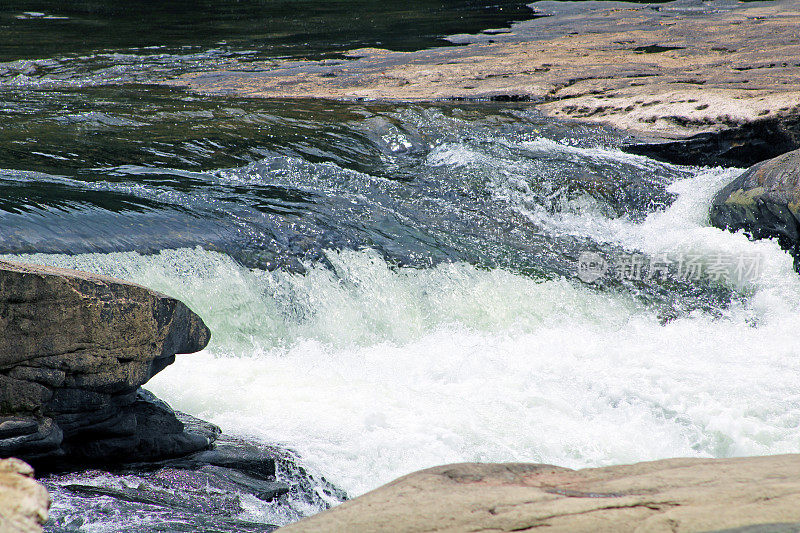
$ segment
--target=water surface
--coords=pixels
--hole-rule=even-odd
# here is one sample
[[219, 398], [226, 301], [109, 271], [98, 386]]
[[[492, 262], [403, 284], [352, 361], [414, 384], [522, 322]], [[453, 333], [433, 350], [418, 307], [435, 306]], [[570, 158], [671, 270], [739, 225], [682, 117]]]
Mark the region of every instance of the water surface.
[[[791, 452], [800, 450], [797, 323], [800, 286], [788, 256], [772, 241], [755, 242], [711, 228], [706, 217], [711, 196], [741, 170], [674, 166], [622, 152], [627, 136], [609, 129], [546, 121], [531, 104], [282, 101], [203, 97], [147, 84], [166, 75], [281, 56], [322, 57], [360, 45], [406, 49], [443, 43], [443, 36], [501, 27], [530, 13], [517, 3], [431, 2], [409, 4], [403, 12], [373, 2], [305, 2], [171, 3], [18, 3], [0, 13], [0, 254], [7, 258], [89, 270], [141, 283], [186, 301], [212, 329], [212, 343], [200, 354], [182, 356], [147, 386], [175, 407], [219, 424], [226, 433], [269, 447], [280, 457], [279, 478], [296, 483], [303, 468], [315, 482], [272, 504], [224, 493], [225, 506], [201, 512], [81, 495], [68, 488], [73, 482], [119, 488], [161, 486], [149, 473], [84, 472], [46, 480], [54, 496], [51, 531], [262, 530], [312, 514], [343, 498], [329, 483], [353, 497], [419, 468], [460, 461], [531, 461], [578, 468], [678, 456], [714, 457]], [[716, 276], [580, 280], [577, 261], [588, 251], [613, 261], [633, 253], [651, 259], [690, 257], [708, 269], [723, 256], [760, 257], [760, 269], [744, 280]]]

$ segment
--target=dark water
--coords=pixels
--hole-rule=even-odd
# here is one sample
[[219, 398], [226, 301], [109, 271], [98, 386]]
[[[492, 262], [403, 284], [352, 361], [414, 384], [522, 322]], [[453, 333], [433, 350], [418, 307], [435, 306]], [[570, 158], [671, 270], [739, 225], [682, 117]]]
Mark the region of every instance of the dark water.
[[[629, 138], [607, 128], [557, 123], [543, 118], [530, 104], [451, 103], [423, 104], [353, 103], [307, 100], [275, 101], [205, 97], [147, 84], [184, 71], [233, 66], [245, 68], [251, 59], [323, 57], [356, 47], [378, 46], [404, 50], [447, 44], [443, 36], [501, 27], [533, 15], [522, 2], [418, 1], [397, 4], [362, 1], [267, 1], [232, 2], [0, 2], [0, 254], [58, 254], [58, 259], [90, 253], [136, 252], [147, 255], [181, 248], [220, 253], [245, 271], [294, 277], [326, 267], [346, 286], [357, 286], [331, 258], [332, 251], [368, 250], [398, 272], [462, 263], [480, 272], [507, 271], [526, 280], [568, 280], [573, 283], [580, 252], [620, 253], [659, 238], [659, 230], [642, 230], [643, 242], [619, 237], [651, 215], [666, 211], [678, 197], [670, 186], [698, 173], [698, 169], [664, 164], [618, 151]], [[159, 485], [150, 474], [116, 476], [90, 471], [48, 481], [56, 497], [51, 530], [234, 530], [259, 523], [284, 523], [318, 511], [331, 503], [297, 494], [269, 506], [259, 501], [208, 513], [76, 495], [66, 487], [75, 482], [121, 487]], [[695, 312], [715, 321], [731, 305], [731, 288], [712, 282], [689, 284], [658, 280], [605, 282], [583, 289], [591, 298], [599, 289], [634, 297], [664, 322]], [[282, 302], [279, 319], [307, 325], [313, 312], [298, 311], [298, 302]], [[208, 313], [217, 339], [227, 339], [223, 326], [239, 319]], [[258, 324], [236, 324], [236, 335], [252, 340]], [[189, 505], [200, 505], [188, 489], [170, 487]], [[289, 483], [296, 474], [293, 455], [280, 474]], [[237, 513], [247, 513], [248, 524], [237, 522]], [[177, 267], [177, 279], [192, 278]], [[481, 449], [466, 458], [487, 457]], [[132, 521], [149, 524], [133, 529]]]
[[[0, 174], [2, 235], [0, 253], [78, 253], [135, 251], [149, 254], [162, 249], [199, 246], [225, 252], [247, 266], [303, 272], [305, 263], [324, 260], [324, 250], [373, 248], [393, 264], [422, 267], [461, 260], [487, 268], [500, 267], [541, 277], [573, 274], [577, 254], [596, 245], [577, 236], [555, 234], [519, 211], [527, 207], [555, 213], [582, 196], [593, 197], [608, 216], [638, 219], [669, 204], [674, 197], [664, 187], [688, 172], [642, 159], [593, 157], [590, 147], [619, 145], [625, 137], [602, 128], [566, 126], [543, 119], [532, 106], [451, 104], [421, 105], [357, 104], [311, 101], [233, 100], [191, 96], [169, 89], [139, 86], [11, 92], [2, 104], [10, 125], [0, 135], [4, 147]], [[642, 287], [636, 290], [661, 300], [660, 288]], [[578, 151], [558, 146], [560, 140], [570, 140]], [[467, 157], [453, 166], [438, 161]]]
[[399, 50], [411, 50], [447, 44], [443, 37], [455, 33], [476, 33], [488, 28], [506, 27], [513, 21], [530, 18], [534, 12], [524, 3], [504, 0], [485, 2], [473, 0], [410, 0], [400, 3], [365, 0], [245, 0], [230, 2], [184, 0], [165, 2], [138, 0], [121, 2], [93, 1], [56, 2], [51, 0], [37, 1], [0, 2], [0, 60], [51, 58], [57, 56], [140, 50], [150, 47], [172, 53], [216, 48], [234, 53], [249, 53], [262, 58], [292, 56], [317, 57], [359, 47], [374, 46]]

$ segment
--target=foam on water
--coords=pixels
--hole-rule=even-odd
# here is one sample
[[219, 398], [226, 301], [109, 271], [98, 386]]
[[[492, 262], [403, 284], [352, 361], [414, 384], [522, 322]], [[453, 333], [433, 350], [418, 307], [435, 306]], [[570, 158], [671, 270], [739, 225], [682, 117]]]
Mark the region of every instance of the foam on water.
[[[655, 253], [683, 246], [710, 256], [722, 250], [762, 253], [763, 274], [740, 289], [749, 297], [717, 317], [698, 312], [663, 324], [655, 312], [625, 294], [605, 293], [568, 280], [539, 281], [499, 270], [485, 271], [460, 263], [420, 269], [390, 267], [373, 251], [328, 252], [333, 269], [313, 265], [304, 275], [244, 269], [225, 255], [197, 249], [163, 251], [157, 255], [117, 254], [66, 256], [26, 256], [22, 259], [97, 271], [136, 281], [181, 298], [200, 314], [215, 333], [210, 347], [200, 354], [183, 356], [151, 381], [149, 388], [174, 406], [222, 425], [224, 431], [292, 447], [308, 465], [354, 496], [416, 469], [456, 461], [536, 461], [572, 467], [604, 465], [675, 456], [724, 456], [800, 452], [800, 342], [796, 334], [800, 325], [800, 281], [791, 268], [791, 259], [771, 241], [754, 242], [707, 226], [708, 199], [732, 171], [708, 170], [672, 186], [680, 198], [666, 211], [653, 213], [641, 224], [584, 214], [552, 215], [547, 221], [562, 231], [586, 232], [598, 238]], [[457, 156], [441, 164], [460, 164]]]

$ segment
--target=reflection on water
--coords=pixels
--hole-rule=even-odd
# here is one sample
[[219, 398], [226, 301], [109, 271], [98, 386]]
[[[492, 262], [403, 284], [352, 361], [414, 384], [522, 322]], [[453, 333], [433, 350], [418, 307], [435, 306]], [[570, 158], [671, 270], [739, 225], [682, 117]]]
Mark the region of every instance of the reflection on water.
[[142, 54], [177, 53], [215, 49], [248, 52], [256, 57], [316, 56], [367, 46], [404, 50], [411, 50], [449, 44], [441, 38], [452, 33], [475, 33], [488, 28], [507, 27], [512, 21], [530, 18], [534, 12], [522, 1], [498, 0], [490, 3], [473, 0], [407, 0], [403, 2], [377, 2], [369, 0], [240, 0], [233, 2], [214, 0], [184, 0], [165, 2], [146, 0], [119, 2], [92, 0], [61, 2], [50, 0], [27, 0], [0, 4], [0, 60], [51, 58], [68, 54], [82, 55], [105, 51], [138, 53]]
[[[149, 81], [193, 69], [239, 66], [255, 58], [324, 56], [362, 45], [409, 49], [443, 43], [441, 36], [502, 27], [531, 13], [522, 3], [458, 1], [388, 3], [327, 0], [211, 2], [60, 2], [31, 0], [0, 8], [0, 254], [35, 253], [15, 258], [88, 270], [130, 279], [183, 299], [209, 323], [215, 336], [207, 352], [180, 359], [149, 384], [176, 407], [210, 419], [239, 436], [298, 450], [279, 465], [287, 482], [324, 477], [355, 495], [416, 468], [463, 460], [528, 460], [580, 467], [675, 455], [724, 455], [797, 450], [796, 405], [787, 405], [796, 371], [782, 356], [796, 351], [796, 304], [799, 291], [788, 258], [773, 245], [709, 229], [705, 217], [709, 197], [733, 171], [679, 167], [620, 152], [626, 136], [605, 128], [558, 123], [543, 119], [531, 104], [465, 103], [414, 104], [213, 98], [147, 85]], [[228, 494], [237, 504], [219, 516], [184, 510], [192, 492], [171, 486], [183, 510], [69, 492], [68, 483], [97, 484], [120, 491], [153, 489], [141, 471], [119, 476], [93, 472], [48, 481], [57, 498], [51, 529], [62, 531], [261, 529], [324, 509], [326, 484], [299, 487], [297, 501], [270, 506]], [[575, 280], [581, 252], [693, 253], [706, 260], [723, 250], [749, 251], [754, 245], [768, 260], [764, 276], [743, 289], [706, 280], [691, 285], [660, 279], [583, 284]], [[704, 342], [702, 362], [686, 347], [686, 338]]]

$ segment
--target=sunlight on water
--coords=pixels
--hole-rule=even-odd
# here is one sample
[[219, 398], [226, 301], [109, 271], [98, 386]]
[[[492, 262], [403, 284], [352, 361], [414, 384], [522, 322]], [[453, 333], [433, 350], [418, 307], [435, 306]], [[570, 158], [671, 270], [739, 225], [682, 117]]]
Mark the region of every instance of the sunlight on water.
[[[710, 195], [729, 172], [698, 170], [697, 175], [672, 187], [681, 196], [667, 211], [653, 213], [641, 224], [615, 220], [605, 237], [654, 251], [682, 242], [709, 255], [720, 249], [761, 252], [764, 258], [763, 274], [745, 289], [750, 298], [715, 317], [699, 312], [663, 324], [653, 311], [623, 293], [604, 293], [570, 280], [539, 281], [500, 270], [486, 271], [459, 262], [426, 269], [391, 267], [372, 251], [327, 252], [332, 269], [314, 265], [304, 274], [250, 270], [217, 253], [192, 248], [144, 256], [132, 253], [67, 256], [26, 256], [22, 259], [97, 271], [133, 280], [181, 298], [204, 318], [215, 334], [211, 346], [200, 354], [184, 356], [152, 380], [148, 387], [175, 406], [221, 425], [225, 431], [291, 447], [299, 452], [306, 463], [355, 496], [407, 472], [437, 464], [461, 461], [536, 461], [574, 467], [614, 464], [674, 456], [725, 456], [791, 452], [800, 449], [798, 373], [800, 280], [792, 275], [790, 258], [771, 241], [751, 243], [746, 238], [707, 227], [704, 215]], [[577, 226], [587, 221], [572, 217]]]

